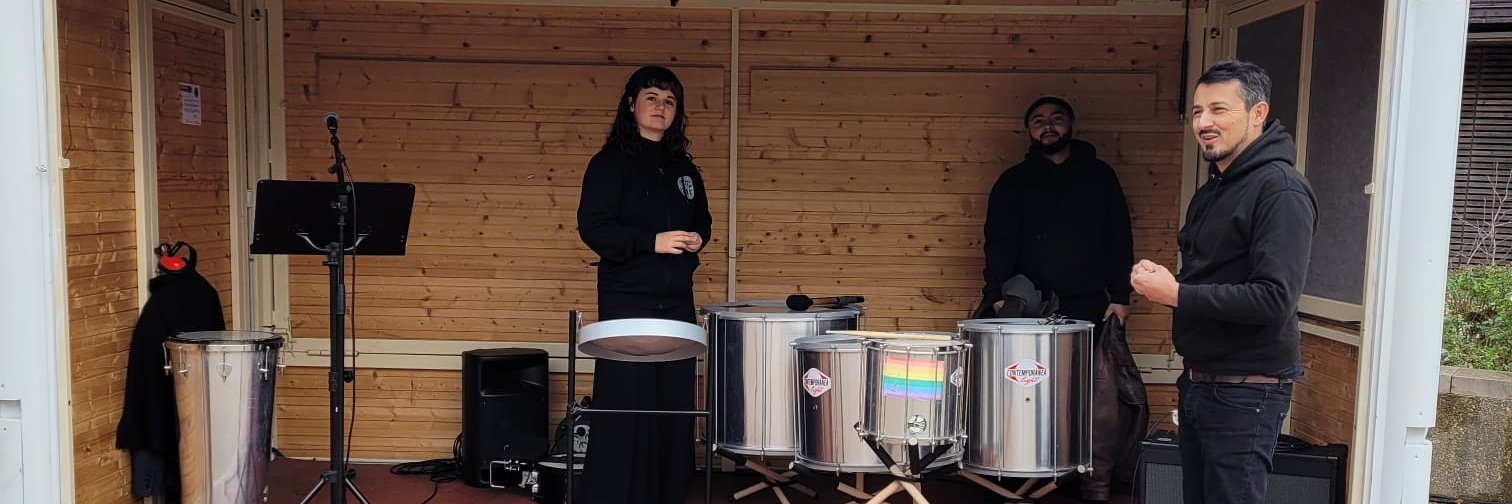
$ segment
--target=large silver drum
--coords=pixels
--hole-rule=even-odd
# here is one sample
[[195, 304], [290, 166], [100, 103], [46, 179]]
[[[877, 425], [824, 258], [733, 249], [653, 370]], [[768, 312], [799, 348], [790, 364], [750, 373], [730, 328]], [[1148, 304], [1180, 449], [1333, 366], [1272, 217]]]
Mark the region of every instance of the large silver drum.
[[819, 335], [830, 330], [853, 330], [859, 328], [864, 309], [857, 304], [837, 307], [815, 306], [803, 312], [789, 310], [782, 301], [750, 301], [707, 305], [701, 308], [712, 346], [712, 374], [715, 384], [713, 409], [716, 445], [732, 452], [753, 455], [792, 456], [797, 448], [794, 423], [795, 395], [791, 380], [793, 373], [792, 343], [802, 337]]
[[[960, 441], [966, 434], [964, 419], [966, 375], [970, 345], [965, 341], [950, 339], [883, 338], [865, 340], [866, 379], [861, 433], [874, 439], [902, 469], [918, 474], [923, 468], [911, 467], [908, 449], [916, 445], [921, 458], [937, 448], [949, 448], [930, 467], [959, 460], [961, 453]], [[954, 337], [951, 333], [915, 333]]]
[[273, 333], [236, 331], [202, 331], [171, 336], [165, 342], [165, 370], [173, 378], [179, 422], [179, 443], [183, 504], [248, 504], [265, 502], [267, 494], [267, 470], [271, 449], [271, 427], [279, 352], [283, 339]]
[[1042, 478], [1091, 469], [1092, 374], [1091, 353], [1093, 324], [1087, 321], [1034, 319], [970, 319], [957, 324], [961, 337], [972, 344], [969, 393], [968, 445], [962, 466], [972, 473], [1002, 477]]
[[886, 468], [857, 433], [856, 426], [861, 422], [865, 378], [862, 339], [852, 336], [825, 335], [800, 338], [793, 343], [795, 364], [793, 375], [797, 400], [795, 412], [797, 447], [793, 462], [814, 470], [855, 473], [883, 473]]

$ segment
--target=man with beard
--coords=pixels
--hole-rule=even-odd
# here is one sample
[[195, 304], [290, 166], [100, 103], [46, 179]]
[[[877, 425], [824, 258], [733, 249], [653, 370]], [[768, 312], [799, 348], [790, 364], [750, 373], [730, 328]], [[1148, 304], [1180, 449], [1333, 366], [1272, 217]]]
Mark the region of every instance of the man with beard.
[[[986, 260], [982, 303], [973, 317], [1041, 317], [1048, 308], [1065, 317], [1095, 323], [1093, 338], [1101, 342], [1105, 323], [1125, 324], [1129, 313], [1130, 284], [1129, 269], [1134, 263], [1130, 214], [1123, 191], [1113, 168], [1097, 158], [1095, 147], [1073, 137], [1075, 116], [1071, 105], [1058, 97], [1043, 97], [1030, 104], [1023, 119], [1031, 142], [1024, 160], [1001, 174], [989, 196], [984, 245]], [[1108, 501], [1114, 468], [1141, 436], [1143, 424], [1117, 400], [1126, 388], [1133, 402], [1143, 403], [1143, 386], [1138, 377], [1126, 378], [1113, 366], [1096, 366], [1098, 389], [1094, 394], [1105, 402], [1096, 413], [1094, 438], [1101, 441], [1093, 450], [1100, 467], [1078, 479], [1081, 497], [1086, 501]], [[1094, 362], [1105, 362], [1120, 354], [1130, 360], [1122, 340], [1108, 342]], [[1038, 299], [1047, 300], [1040, 306], [1022, 306]], [[1052, 293], [1058, 308], [1050, 302]]]
[[1031, 104], [1023, 118], [1031, 143], [1023, 161], [1003, 172], [991, 190], [984, 232], [985, 261], [983, 297], [975, 318], [996, 317], [1006, 304], [1003, 283], [1021, 274], [1048, 299], [1050, 292], [1057, 298], [1061, 315], [1100, 324], [1115, 315], [1121, 323], [1127, 320], [1131, 287], [1128, 273], [1133, 261], [1131, 223], [1126, 198], [1113, 168], [1097, 158], [1095, 147], [1073, 137], [1075, 114], [1070, 104], [1057, 97], [1042, 97]]
[[1277, 120], [1268, 120], [1270, 79], [1262, 69], [1248, 62], [1225, 61], [1216, 64], [1201, 76], [1193, 98], [1191, 124], [1205, 160], [1209, 162], [1209, 180], [1193, 194], [1184, 225], [1176, 235], [1182, 260], [1179, 277], [1161, 265], [1143, 259], [1131, 269], [1131, 284], [1149, 300], [1172, 307], [1172, 340], [1187, 369], [1178, 379], [1178, 440], [1183, 469], [1183, 496], [1186, 504], [1258, 503], [1264, 501], [1270, 469], [1282, 422], [1289, 410], [1293, 381], [1302, 376], [1297, 312], [1317, 222], [1317, 203], [1308, 183], [1294, 167], [1297, 146]]

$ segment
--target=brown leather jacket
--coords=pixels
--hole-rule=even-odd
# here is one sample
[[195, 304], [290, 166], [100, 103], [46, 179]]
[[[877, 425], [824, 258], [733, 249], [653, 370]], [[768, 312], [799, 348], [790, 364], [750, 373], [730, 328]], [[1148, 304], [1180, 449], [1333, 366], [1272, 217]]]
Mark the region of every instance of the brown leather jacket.
[[1108, 500], [1112, 481], [1131, 482], [1134, 474], [1136, 448], [1145, 435], [1149, 414], [1148, 402], [1144, 383], [1127, 344], [1124, 325], [1115, 317], [1111, 317], [1102, 324], [1101, 334], [1094, 335], [1093, 354], [1093, 391], [1092, 460], [1094, 470], [1081, 476], [1081, 496], [1087, 500]]

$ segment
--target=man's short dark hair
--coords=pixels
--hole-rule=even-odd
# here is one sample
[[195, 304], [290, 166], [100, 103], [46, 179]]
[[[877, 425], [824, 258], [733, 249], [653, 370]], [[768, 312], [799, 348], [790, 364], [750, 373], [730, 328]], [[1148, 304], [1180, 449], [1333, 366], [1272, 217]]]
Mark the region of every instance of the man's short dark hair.
[[1244, 101], [1244, 107], [1248, 109], [1261, 102], [1268, 102], [1271, 90], [1272, 83], [1267, 73], [1259, 66], [1250, 62], [1234, 60], [1224, 60], [1216, 63], [1206, 70], [1198, 80], [1198, 84], [1215, 84], [1233, 81], [1237, 81], [1241, 88], [1241, 97]]
[[1065, 100], [1061, 98], [1053, 96], [1044, 96], [1033, 102], [1024, 112], [1024, 125], [1028, 127], [1033, 111], [1039, 107], [1046, 104], [1054, 104], [1063, 110], [1067, 118], [1074, 121], [1075, 117], [1074, 111], [1069, 103]]

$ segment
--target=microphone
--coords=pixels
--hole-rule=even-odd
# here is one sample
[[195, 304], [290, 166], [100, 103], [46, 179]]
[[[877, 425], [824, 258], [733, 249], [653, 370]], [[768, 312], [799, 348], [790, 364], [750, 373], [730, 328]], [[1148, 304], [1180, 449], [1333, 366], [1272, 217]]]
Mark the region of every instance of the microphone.
[[338, 126], [339, 116], [334, 112], [328, 112], [325, 116], [325, 123], [328, 130], [332, 135], [336, 134]]
[[786, 306], [790, 309], [796, 311], [804, 311], [815, 305], [829, 306], [861, 303], [865, 299], [861, 296], [847, 296], [825, 297], [812, 298], [805, 295], [789, 295], [786, 300]]

